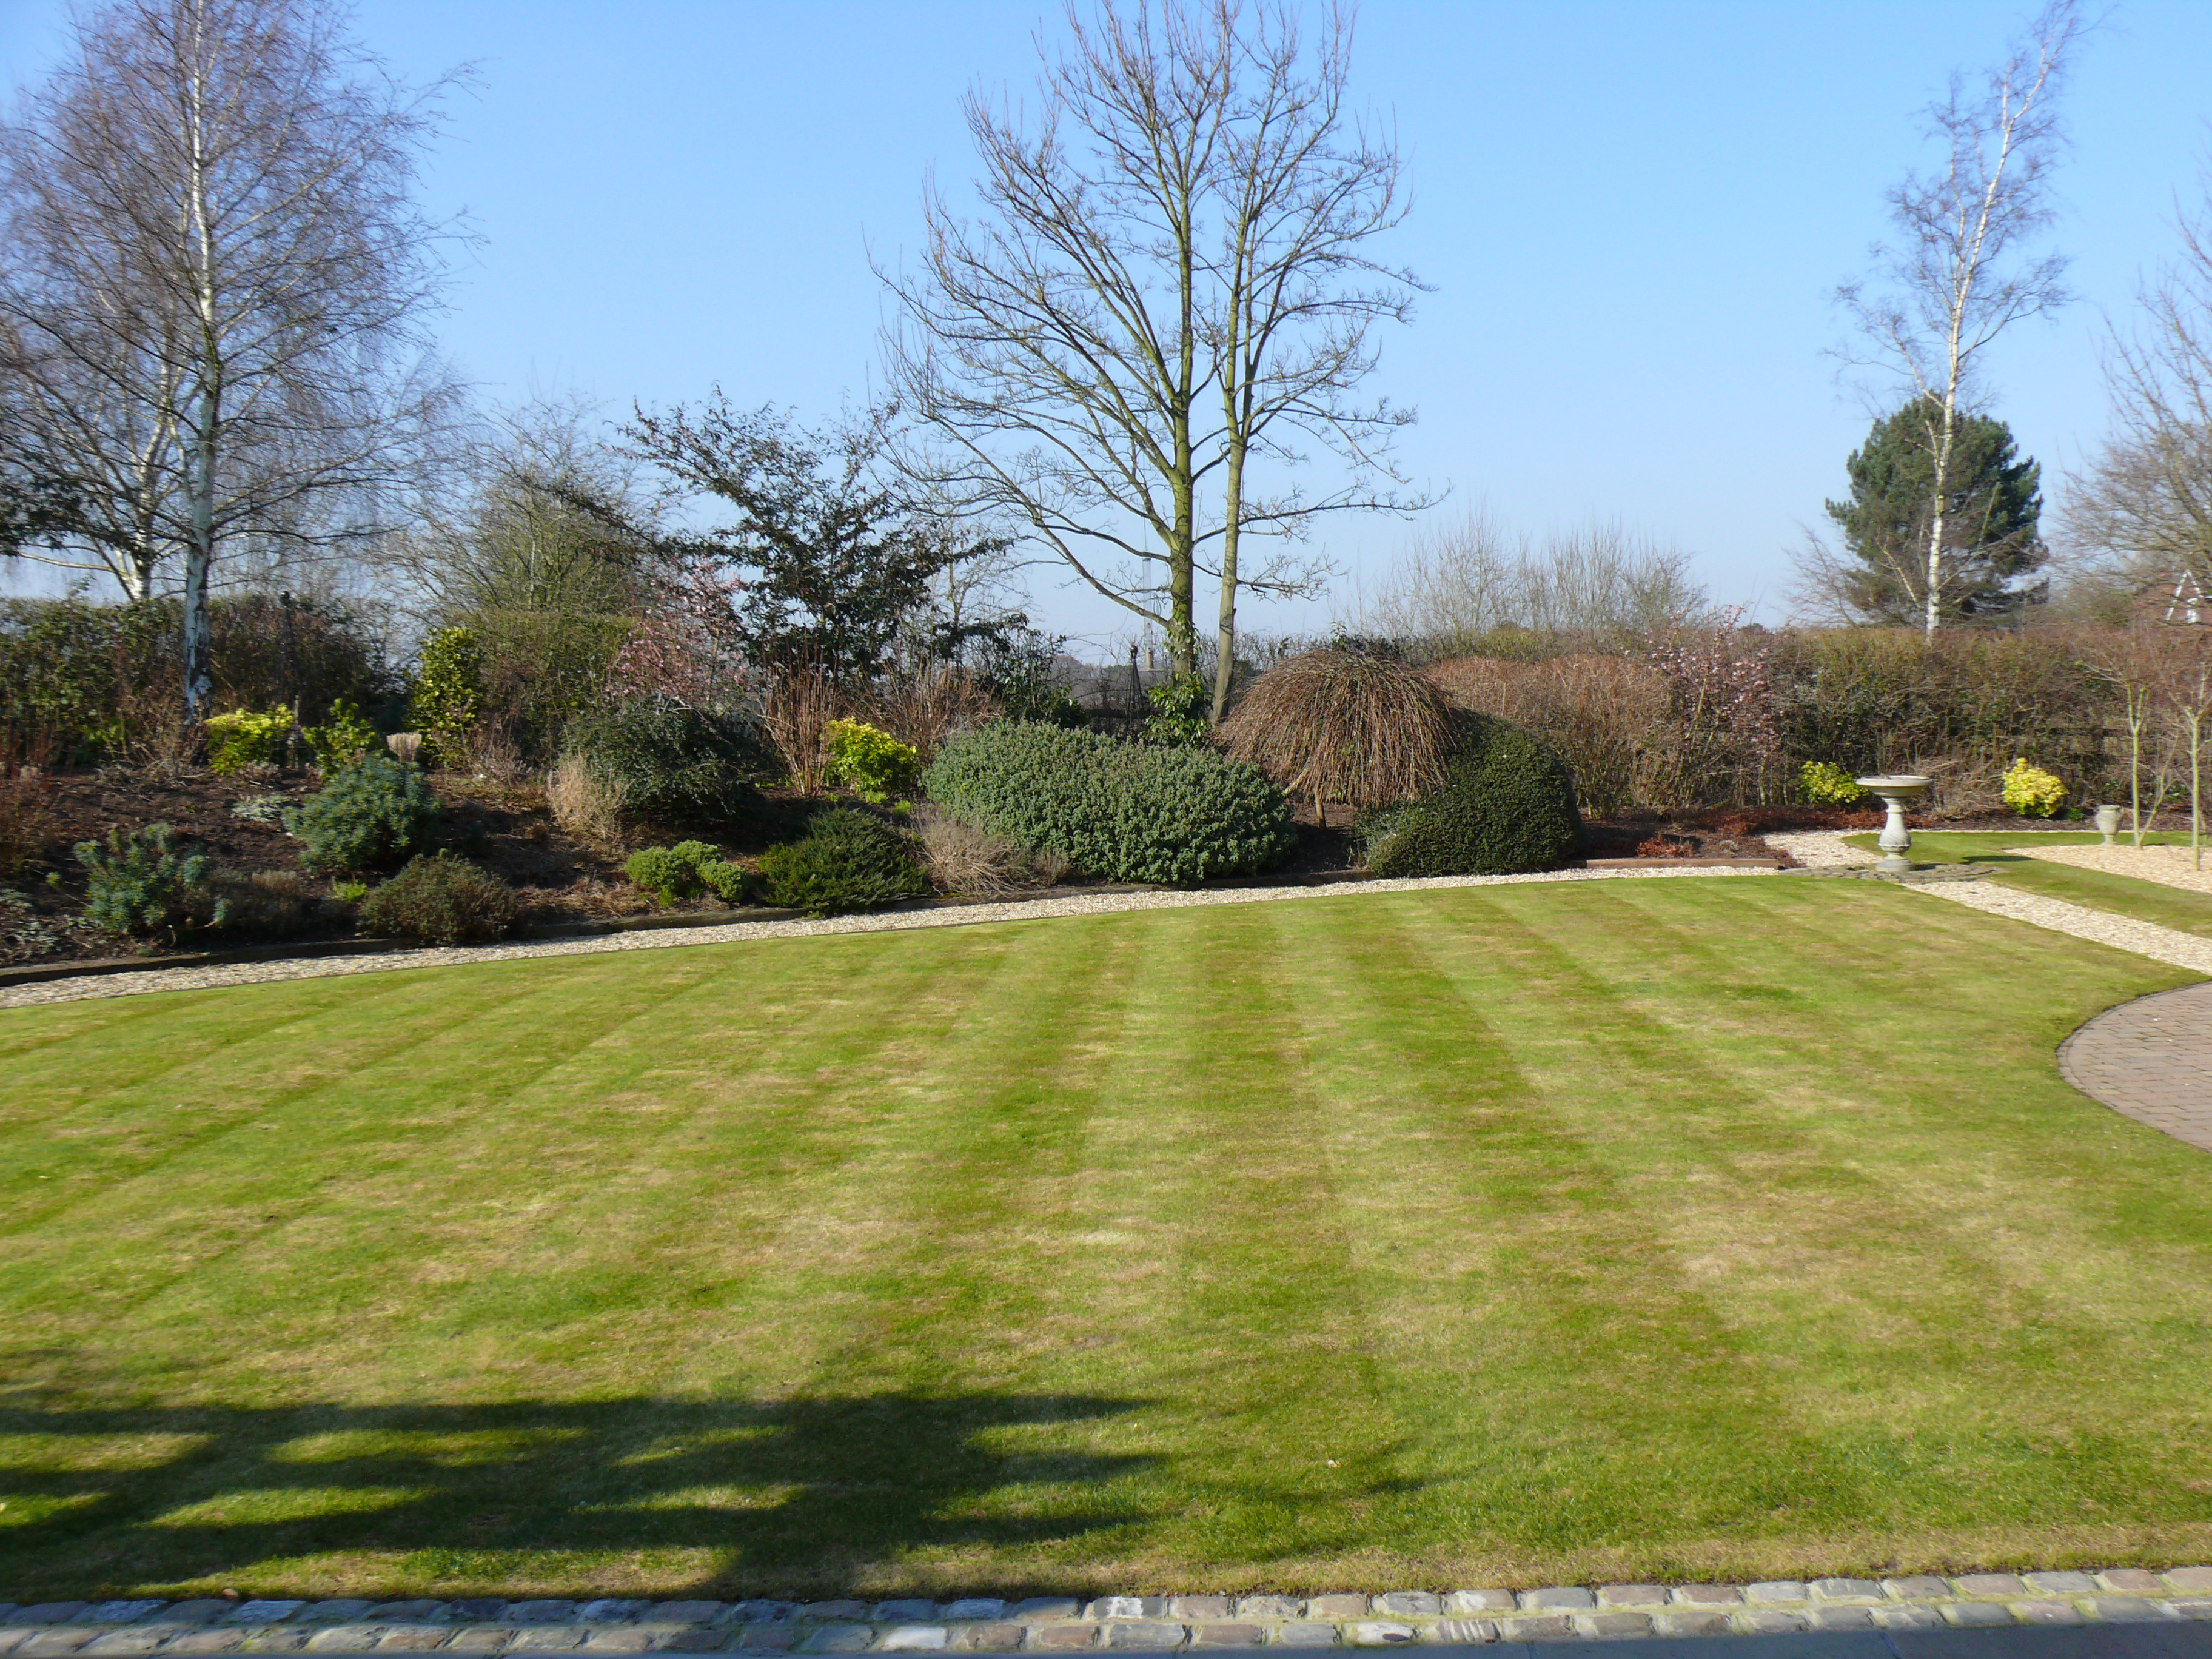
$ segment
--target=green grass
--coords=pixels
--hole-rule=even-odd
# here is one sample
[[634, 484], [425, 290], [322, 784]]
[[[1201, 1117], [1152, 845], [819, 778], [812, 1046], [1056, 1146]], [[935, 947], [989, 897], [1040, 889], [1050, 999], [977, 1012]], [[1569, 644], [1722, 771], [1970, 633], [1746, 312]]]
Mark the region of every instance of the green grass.
[[[2212, 896], [2154, 881], [2044, 861], [2008, 851], [2026, 843], [2095, 844], [2102, 838], [2093, 833], [1913, 831], [1912, 859], [1923, 864], [1979, 860], [1991, 866], [1991, 879], [2018, 890], [2206, 937], [2212, 937]], [[2154, 832], [2145, 836], [2148, 844], [2188, 844], [2187, 833]], [[1875, 833], [1845, 838], [1850, 844], [1875, 851]]]
[[2189, 975], [1880, 884], [1742, 878], [1455, 890], [578, 957], [91, 1001], [0, 1015], [0, 1593], [696, 1593], [1362, 1587], [2205, 1559], [2212, 1552], [2212, 1158], [2089, 1103], [2057, 1077], [2052, 1048], [2091, 1012]]

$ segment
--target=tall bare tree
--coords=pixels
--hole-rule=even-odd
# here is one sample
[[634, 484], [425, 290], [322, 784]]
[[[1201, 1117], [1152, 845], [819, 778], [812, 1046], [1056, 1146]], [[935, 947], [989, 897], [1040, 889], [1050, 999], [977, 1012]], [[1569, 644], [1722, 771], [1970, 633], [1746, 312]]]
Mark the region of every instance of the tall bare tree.
[[2075, 478], [2068, 522], [2077, 541], [2115, 556], [2133, 585], [2160, 579], [2169, 585], [2184, 572], [2201, 584], [2212, 585], [2212, 166], [2201, 175], [2204, 199], [2195, 212], [2178, 214], [2182, 252], [2139, 295], [2142, 319], [2133, 332], [2112, 331], [2106, 359], [2117, 429], [2084, 474]]
[[[1390, 437], [1412, 413], [1353, 399], [1375, 361], [1374, 325], [1407, 317], [1414, 279], [1371, 260], [1363, 244], [1403, 217], [1395, 147], [1358, 129], [1346, 106], [1351, 15], [1332, 10], [1310, 52], [1291, 6], [1275, 0], [1168, 0], [1123, 9], [1107, 0], [1090, 18], [1070, 7], [1067, 46], [1044, 64], [1036, 119], [976, 92], [964, 111], [982, 166], [978, 216], [964, 219], [933, 186], [924, 203], [929, 234], [918, 271], [881, 271], [895, 306], [885, 351], [894, 391], [924, 435], [904, 462], [947, 499], [1021, 528], [1093, 590], [1162, 629], [1178, 673], [1195, 671], [1198, 575], [1218, 578], [1224, 661], [1232, 661], [1237, 593], [1311, 592], [1322, 566], [1281, 556], [1250, 569], [1242, 535], [1297, 538], [1318, 514], [1363, 507], [1414, 508], [1386, 459]], [[1327, 447], [1343, 471], [1331, 486], [1309, 496], [1294, 484], [1304, 441]]]
[[2035, 18], [2027, 35], [1972, 93], [1954, 74], [1946, 96], [1927, 110], [1928, 132], [1947, 152], [1942, 169], [1926, 177], [1913, 172], [1889, 196], [1897, 240], [1875, 248], [1876, 276], [1840, 288], [1838, 297], [1874, 347], [1876, 360], [1905, 383], [1918, 407], [1931, 476], [1923, 567], [1901, 568], [1931, 639], [1943, 621], [1948, 538], [1947, 511], [1963, 418], [1975, 411], [1978, 360], [2012, 323], [2053, 310], [2065, 301], [2063, 255], [2033, 256], [2029, 246], [2051, 222], [2051, 176], [2063, 147], [2057, 99], [2081, 41], [2081, 27], [2074, 0], [2054, 0]]
[[416, 160], [436, 129], [438, 88], [411, 91], [348, 40], [331, 0], [114, 0], [76, 17], [69, 57], [0, 132], [0, 368], [41, 471], [70, 481], [78, 513], [64, 562], [112, 572], [132, 599], [148, 596], [166, 563], [182, 558], [184, 699], [189, 719], [209, 712], [207, 588], [226, 539], [248, 534], [314, 549], [365, 534], [374, 495], [404, 480], [419, 437], [435, 425], [455, 393], [426, 332], [441, 289], [441, 234], [413, 203]]

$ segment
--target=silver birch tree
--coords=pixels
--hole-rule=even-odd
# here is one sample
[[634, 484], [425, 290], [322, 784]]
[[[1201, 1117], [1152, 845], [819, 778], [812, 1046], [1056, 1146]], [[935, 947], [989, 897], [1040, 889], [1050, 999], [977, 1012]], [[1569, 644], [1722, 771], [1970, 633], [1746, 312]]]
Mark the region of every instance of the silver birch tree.
[[2063, 256], [2027, 250], [2051, 221], [2051, 179], [2063, 146], [2057, 99], [2081, 41], [2081, 27], [2074, 0], [2053, 0], [1975, 94], [1954, 74], [1946, 96], [1927, 111], [1929, 136], [1946, 151], [1941, 172], [1909, 175], [1889, 196], [1896, 241], [1875, 248], [1875, 276], [1840, 288], [1838, 297], [1875, 349], [1875, 359], [1897, 375], [1922, 403], [1932, 475], [1923, 568], [1900, 573], [1923, 611], [1925, 635], [1932, 639], [1942, 622], [1947, 582], [1947, 506], [1960, 424], [1973, 409], [1980, 358], [2007, 327], [2065, 303]]

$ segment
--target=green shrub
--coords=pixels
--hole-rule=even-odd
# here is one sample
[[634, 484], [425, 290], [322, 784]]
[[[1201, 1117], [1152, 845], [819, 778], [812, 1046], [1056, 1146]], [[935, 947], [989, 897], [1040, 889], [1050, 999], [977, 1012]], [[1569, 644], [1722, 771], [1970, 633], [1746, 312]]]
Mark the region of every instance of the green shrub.
[[917, 750], [865, 722], [847, 719], [830, 721], [825, 732], [829, 757], [828, 775], [880, 805], [892, 795], [911, 794], [921, 774]]
[[2051, 772], [2031, 765], [2024, 757], [2016, 758], [2002, 776], [2002, 795], [2005, 804], [2021, 816], [2047, 818], [2056, 816], [2066, 801], [2067, 791], [2062, 781]]
[[313, 871], [357, 870], [390, 866], [426, 848], [435, 832], [440, 808], [435, 797], [420, 772], [387, 755], [373, 750], [357, 764], [329, 776], [322, 788], [286, 815], [285, 828], [306, 843], [301, 866]]
[[357, 764], [372, 749], [381, 747], [381, 739], [374, 727], [349, 700], [340, 696], [333, 702], [326, 724], [307, 729], [305, 734], [317, 767], [325, 774]]
[[1847, 769], [1832, 763], [1808, 761], [1800, 769], [1800, 788], [1806, 800], [1814, 805], [1852, 805], [1865, 799], [1869, 793]]
[[594, 780], [621, 799], [626, 811], [643, 818], [681, 822], [717, 822], [764, 814], [765, 804], [750, 781], [752, 775], [773, 766], [757, 733], [746, 722], [657, 699], [639, 699], [612, 707], [574, 722], [567, 737], [568, 752], [580, 758]]
[[1582, 827], [1571, 778], [1554, 751], [1528, 731], [1486, 715], [1463, 714], [1457, 718], [1462, 732], [1442, 787], [1408, 804], [1382, 809], [1361, 820], [1370, 872], [1390, 878], [1518, 873], [1551, 869], [1569, 861], [1577, 849]]
[[877, 817], [855, 808], [836, 808], [816, 816], [805, 839], [771, 848], [758, 861], [772, 903], [803, 909], [816, 916], [864, 910], [928, 895], [928, 885], [909, 839]]
[[94, 840], [77, 844], [74, 854], [88, 872], [85, 919], [110, 932], [139, 937], [176, 934], [199, 927], [221, 927], [228, 918], [228, 904], [214, 897], [204, 853], [179, 854], [175, 833], [168, 824], [156, 823], [126, 835], [112, 829], [105, 843]]
[[373, 933], [441, 945], [485, 943], [505, 937], [514, 930], [521, 912], [518, 897], [505, 882], [443, 849], [434, 856], [416, 856], [401, 872], [368, 893], [358, 907], [361, 923]]
[[1152, 709], [1143, 729], [1146, 742], [1172, 746], [1194, 746], [1206, 744], [1212, 733], [1210, 714], [1212, 690], [1209, 684], [1196, 673], [1182, 673], [1152, 688], [1146, 695]]
[[284, 746], [293, 725], [293, 714], [281, 708], [258, 714], [242, 709], [216, 715], [207, 721], [208, 767], [218, 775], [227, 775], [252, 766], [275, 764], [282, 760]]
[[751, 874], [742, 866], [722, 860], [717, 848], [706, 842], [688, 840], [672, 848], [647, 848], [631, 854], [625, 871], [633, 883], [665, 904], [697, 896], [702, 890], [711, 890], [729, 904], [744, 902]]
[[1295, 847], [1296, 836], [1285, 799], [1257, 768], [1203, 748], [1127, 744], [1091, 732], [1028, 723], [1000, 722], [961, 738], [947, 747], [924, 779], [930, 796], [955, 815], [1030, 851], [1056, 853], [1077, 867], [1113, 880], [1178, 884], [1262, 870], [1279, 861]]
[[483, 677], [483, 653], [475, 633], [466, 627], [448, 627], [432, 633], [424, 642], [418, 674], [410, 696], [411, 723], [436, 753], [447, 759], [459, 756], [466, 736], [482, 717], [484, 702]]

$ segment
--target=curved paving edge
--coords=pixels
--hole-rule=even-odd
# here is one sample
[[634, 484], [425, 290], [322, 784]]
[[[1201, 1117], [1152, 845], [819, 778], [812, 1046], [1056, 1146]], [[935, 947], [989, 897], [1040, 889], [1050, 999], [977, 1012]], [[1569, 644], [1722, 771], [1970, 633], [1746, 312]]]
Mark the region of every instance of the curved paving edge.
[[2141, 997], [2098, 1014], [2076, 1029], [2057, 1051], [2060, 1072], [2072, 1085], [2115, 1111], [2204, 1151], [2212, 1152], [2212, 982]]
[[1297, 901], [1457, 888], [1587, 881], [1771, 878], [1774, 871], [1752, 867], [1697, 866], [1636, 871], [1577, 869], [1528, 874], [1366, 881], [1340, 886], [1247, 888], [1043, 897], [931, 910], [826, 919], [749, 922], [652, 932], [633, 932], [554, 942], [390, 951], [185, 968], [148, 967], [144, 970], [45, 981], [0, 990], [0, 1009], [150, 993], [535, 957], [690, 946], [836, 933], [896, 931], [1123, 911]]
[[2142, 1569], [1685, 1585], [1624, 1584], [1291, 1596], [1271, 1595], [1067, 1598], [787, 1601], [499, 1600], [215, 1600], [0, 1604], [0, 1656], [413, 1652], [529, 1654], [975, 1652], [1358, 1647], [1658, 1636], [1774, 1635], [1814, 1630], [1919, 1630], [2212, 1621], [2212, 1566]]

